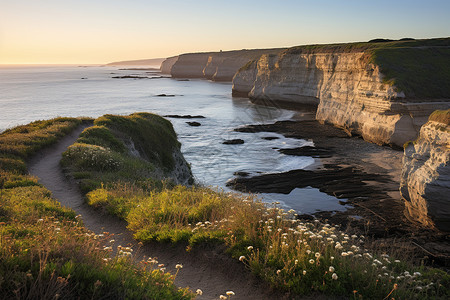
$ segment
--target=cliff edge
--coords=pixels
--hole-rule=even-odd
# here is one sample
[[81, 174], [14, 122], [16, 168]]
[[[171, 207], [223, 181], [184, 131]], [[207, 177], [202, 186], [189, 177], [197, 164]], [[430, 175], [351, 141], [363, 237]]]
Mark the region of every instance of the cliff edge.
[[216, 52], [194, 53], [183, 54], [178, 56], [169, 58], [162, 62], [161, 66], [161, 70], [163, 73], [170, 74], [175, 78], [202, 78], [215, 81], [232, 81], [233, 77], [239, 69], [248, 62], [257, 59], [263, 54], [278, 53], [286, 48], [280, 48], [278, 49], [263, 49], [224, 51]]
[[233, 94], [243, 96], [248, 95], [253, 101], [262, 100], [274, 102], [290, 102], [317, 106], [316, 119], [324, 123], [329, 123], [345, 129], [348, 133], [362, 136], [365, 140], [382, 145], [386, 144], [401, 147], [405, 142], [416, 138], [421, 127], [433, 110], [450, 108], [450, 38], [439, 39], [323, 45], [314, 45], [293, 47], [275, 54], [265, 54], [255, 61], [241, 67], [233, 79]]
[[405, 145], [400, 190], [401, 195], [404, 200], [406, 209], [405, 213], [408, 218], [419, 222], [427, 226], [434, 227], [444, 231], [450, 231], [450, 200], [449, 196], [450, 186], [450, 109], [445, 111], [437, 111], [430, 115], [429, 121], [421, 128], [418, 139]]

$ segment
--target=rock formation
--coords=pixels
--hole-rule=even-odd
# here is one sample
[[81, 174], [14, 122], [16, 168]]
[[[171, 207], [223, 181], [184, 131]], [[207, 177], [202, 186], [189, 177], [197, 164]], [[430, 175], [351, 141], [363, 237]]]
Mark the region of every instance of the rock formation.
[[170, 57], [166, 59], [162, 62], [160, 67], [161, 73], [166, 74], [171, 74], [171, 70], [173, 66], [176, 62], [178, 60], [178, 56], [173, 56], [175, 57]]
[[425, 225], [437, 228], [444, 231], [450, 231], [450, 125], [450, 109], [445, 111], [436, 111], [430, 117], [428, 122], [422, 126], [418, 139], [405, 145], [400, 191], [403, 198], [405, 200], [406, 214], [409, 218], [420, 222]]
[[203, 78], [215, 81], [231, 81], [238, 70], [250, 61], [258, 59], [262, 54], [271, 53], [277, 53], [283, 49], [267, 49], [245, 50], [227, 51], [200, 53], [195, 53], [183, 54], [176, 57], [167, 58], [161, 65], [161, 69], [162, 73], [170, 74], [175, 78]]
[[[425, 123], [431, 112], [437, 109], [446, 109], [450, 107], [447, 69], [450, 59], [450, 39], [435, 39], [435, 40], [329, 45], [307, 46], [294, 47], [275, 54], [264, 54], [256, 62], [248, 64], [240, 69], [233, 79], [233, 94], [243, 96], [247, 94], [254, 101], [261, 100], [270, 101], [275, 104], [281, 101], [312, 105], [317, 106], [316, 119], [341, 127], [351, 134], [361, 135], [365, 140], [379, 144], [395, 145], [400, 147], [407, 141], [416, 138], [421, 125]], [[422, 60], [419, 64], [417, 58]]]

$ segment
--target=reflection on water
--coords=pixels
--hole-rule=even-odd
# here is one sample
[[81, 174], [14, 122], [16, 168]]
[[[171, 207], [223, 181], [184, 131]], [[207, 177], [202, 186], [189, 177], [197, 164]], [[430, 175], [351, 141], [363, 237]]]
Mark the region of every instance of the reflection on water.
[[[226, 190], [225, 184], [236, 171], [244, 171], [253, 175], [270, 172], [279, 172], [303, 168], [314, 163], [314, 159], [309, 157], [287, 156], [278, 152], [277, 149], [299, 147], [313, 144], [309, 141], [286, 138], [281, 135], [272, 133], [242, 133], [233, 131], [234, 128], [248, 124], [272, 123], [279, 120], [287, 120], [294, 117], [294, 112], [289, 110], [252, 104], [246, 98], [231, 98], [231, 83], [215, 83], [203, 80], [178, 81], [168, 78], [140, 79], [115, 79], [111, 77], [135, 74], [146, 75], [145, 71], [118, 70], [112, 67], [99, 67], [81, 68], [62, 66], [58, 67], [20, 67], [0, 69], [0, 131], [21, 124], [25, 124], [35, 120], [47, 119], [59, 116], [80, 116], [97, 117], [107, 113], [120, 114], [128, 114], [140, 111], [153, 112], [162, 115], [176, 114], [181, 115], [203, 115], [206, 119], [196, 119], [202, 125], [194, 128], [186, 124], [187, 119], [171, 119], [182, 146], [182, 150], [197, 180], [205, 185], [218, 186]], [[329, 197], [319, 192], [297, 190], [291, 195], [266, 194], [264, 198], [283, 202], [290, 207], [305, 211], [304, 206], [319, 207], [320, 202], [329, 207]], [[239, 138], [246, 142], [241, 145], [224, 145], [222, 141]], [[170, 94], [176, 97], [158, 97], [159, 94]], [[278, 138], [271, 140], [262, 139], [269, 136]]]

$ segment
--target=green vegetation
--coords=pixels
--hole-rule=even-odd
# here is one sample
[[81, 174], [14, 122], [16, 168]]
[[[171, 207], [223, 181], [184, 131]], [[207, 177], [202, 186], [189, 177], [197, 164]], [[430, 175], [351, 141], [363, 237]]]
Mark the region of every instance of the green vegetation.
[[84, 228], [73, 211], [62, 207], [59, 203], [52, 199], [49, 191], [38, 184], [37, 179], [26, 174], [26, 160], [37, 151], [52, 144], [86, 120], [69, 118], [58, 118], [47, 121], [40, 121], [8, 130], [0, 134], [0, 294], [3, 299], [190, 299], [194, 296], [186, 289], [177, 289], [173, 284], [174, 276], [159, 270], [156, 261], [134, 262], [129, 254], [131, 249], [124, 248], [119, 250], [120, 256], [111, 257], [113, 242], [107, 234], [95, 235]]
[[[70, 170], [72, 174], [80, 183], [81, 190], [86, 193], [102, 186], [102, 183], [125, 182], [131, 182], [138, 186], [145, 187], [151, 189], [162, 186], [161, 180], [156, 180], [173, 170], [174, 162], [172, 155], [174, 148], [181, 148], [170, 122], [156, 115], [147, 113], [136, 113], [128, 116], [106, 115], [95, 120], [94, 126], [84, 130], [75, 144], [69, 147], [63, 156], [62, 165]], [[134, 150], [134, 156], [128, 148]]]
[[366, 58], [368, 63], [373, 63], [379, 66], [381, 71], [385, 75], [384, 82], [394, 85], [410, 99], [419, 98], [426, 99], [430, 98], [437, 99], [448, 99], [450, 92], [450, 86], [448, 83], [450, 80], [450, 38], [436, 38], [438, 39], [412, 40], [407, 39], [396, 41], [355, 43], [314, 45], [299, 46], [290, 48], [279, 54], [281, 55], [290, 54], [331, 53], [342, 53], [367, 52]]
[[450, 109], [446, 110], [437, 110], [435, 111], [430, 115], [428, 120], [438, 122], [446, 125], [450, 125]]
[[[367, 240], [363, 236], [349, 235], [330, 225], [317, 222], [306, 222], [297, 219], [293, 211], [285, 212], [276, 202], [270, 208], [253, 197], [216, 191], [201, 187], [170, 186], [162, 182], [152, 185], [142, 185], [147, 178], [129, 180], [126, 173], [116, 171], [114, 176], [101, 177], [103, 185], [90, 189], [86, 196], [88, 204], [104, 209], [127, 221], [129, 228], [135, 232], [135, 237], [144, 242], [153, 241], [183, 243], [188, 251], [194, 247], [214, 247], [220, 244], [233, 257], [240, 260], [253, 272], [276, 288], [286, 291], [294, 295], [308, 294], [314, 291], [332, 295], [341, 295], [349, 297], [375, 299], [393, 298], [398, 299], [434, 299], [438, 298], [447, 299], [450, 295], [448, 287], [450, 283], [450, 276], [445, 272], [421, 266], [415, 266], [406, 259], [399, 260], [383, 252], [378, 253], [366, 248]], [[72, 175], [87, 178], [97, 178], [104, 168], [100, 165], [86, 167], [77, 163], [77, 159], [67, 159], [66, 164]], [[106, 147], [106, 142], [102, 141], [103, 131], [93, 131], [91, 138]], [[116, 151], [117, 160], [124, 161], [129, 158], [129, 154]], [[116, 132], [122, 132], [121, 124], [117, 123], [114, 127], [113, 135], [117, 138]], [[112, 148], [103, 148], [108, 152]]]

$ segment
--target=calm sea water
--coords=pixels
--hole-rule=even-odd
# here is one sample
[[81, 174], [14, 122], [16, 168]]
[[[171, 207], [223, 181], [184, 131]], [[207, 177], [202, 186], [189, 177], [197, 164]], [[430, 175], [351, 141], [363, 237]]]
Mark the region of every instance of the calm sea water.
[[[234, 177], [233, 173], [240, 171], [256, 174], [271, 172], [280, 172], [307, 167], [315, 162], [311, 157], [288, 156], [280, 153], [273, 148], [290, 148], [313, 144], [309, 141], [291, 139], [272, 133], [245, 133], [233, 132], [234, 128], [248, 124], [272, 123], [279, 120], [287, 120], [295, 116], [293, 111], [256, 105], [243, 98], [231, 98], [231, 83], [216, 83], [204, 80], [179, 81], [171, 78], [159, 78], [161, 74], [152, 71], [134, 70], [121, 70], [115, 67], [33, 66], [35, 67], [0, 67], [0, 131], [33, 121], [62, 116], [76, 117], [80, 116], [97, 117], [107, 113], [120, 114], [129, 114], [135, 112], [151, 112], [163, 115], [175, 114], [182, 115], [203, 115], [205, 119], [188, 120], [184, 119], [171, 119], [182, 146], [182, 152], [191, 166], [197, 181], [205, 185], [228, 189], [224, 186], [228, 180]], [[315, 188], [294, 189], [289, 195], [275, 194], [262, 194], [264, 201], [280, 201], [287, 207], [306, 213], [312, 213], [318, 210], [344, 210], [336, 199], [320, 192]], [[241, 145], [222, 145], [223, 140], [238, 138], [246, 142]], [[148, 76], [144, 79], [116, 79], [111, 77], [126, 75]], [[187, 121], [197, 121], [202, 124], [198, 127], [188, 126]], [[158, 97], [159, 94], [175, 95], [172, 97]], [[269, 137], [279, 137], [269, 141], [262, 138]]]

